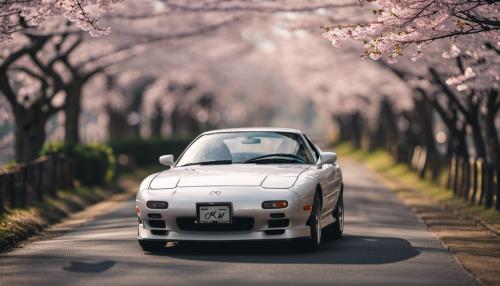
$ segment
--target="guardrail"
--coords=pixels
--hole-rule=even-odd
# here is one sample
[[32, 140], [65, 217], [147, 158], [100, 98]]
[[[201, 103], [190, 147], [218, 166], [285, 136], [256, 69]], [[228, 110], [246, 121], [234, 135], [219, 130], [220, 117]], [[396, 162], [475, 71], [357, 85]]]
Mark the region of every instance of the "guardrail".
[[445, 160], [446, 164], [443, 164], [443, 158], [431, 158], [423, 147], [417, 145], [412, 152], [410, 165], [415, 170], [419, 172], [422, 177], [426, 176], [426, 171], [430, 171], [432, 180], [437, 182], [437, 176], [445, 166], [447, 169], [447, 180], [442, 186], [451, 189], [458, 196], [478, 205], [482, 205], [488, 208], [494, 208], [500, 211], [500, 161], [495, 164], [486, 162], [482, 159], [471, 158], [463, 158], [455, 155], [451, 159]]
[[0, 214], [4, 212], [6, 208], [26, 208], [38, 202], [42, 202], [46, 196], [57, 198], [57, 191], [61, 189], [69, 189], [73, 188], [74, 174], [74, 163], [63, 154], [55, 154], [53, 155], [40, 157], [33, 161], [26, 163], [17, 165], [8, 170], [0, 170]]

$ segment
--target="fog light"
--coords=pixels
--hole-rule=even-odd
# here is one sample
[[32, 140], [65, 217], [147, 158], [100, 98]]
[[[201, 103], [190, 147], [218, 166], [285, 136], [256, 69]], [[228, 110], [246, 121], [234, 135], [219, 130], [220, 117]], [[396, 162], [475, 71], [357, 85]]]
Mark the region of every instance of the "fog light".
[[285, 208], [288, 206], [288, 202], [286, 201], [266, 201], [262, 203], [262, 208], [265, 209], [278, 209]]
[[163, 201], [147, 201], [146, 206], [150, 209], [167, 209], [168, 207], [168, 203]]

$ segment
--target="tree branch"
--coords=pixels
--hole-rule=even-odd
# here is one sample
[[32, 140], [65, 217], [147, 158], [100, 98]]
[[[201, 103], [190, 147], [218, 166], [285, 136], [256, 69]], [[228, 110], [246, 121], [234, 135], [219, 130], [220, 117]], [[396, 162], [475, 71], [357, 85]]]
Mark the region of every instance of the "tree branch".
[[207, 5], [186, 5], [174, 3], [167, 1], [163, 1], [165, 5], [173, 9], [185, 11], [190, 12], [252, 12], [267, 13], [288, 12], [292, 12], [296, 13], [301, 12], [309, 12], [321, 9], [345, 8], [350, 7], [355, 7], [359, 6], [359, 2], [355, 2], [340, 4], [327, 4], [308, 6], [295, 7], [275, 6], [260, 6], [256, 5], [252, 6], [238, 5], [227, 6]]
[[0, 66], [0, 72], [3, 72], [7, 70], [9, 66], [23, 56], [29, 53], [38, 51], [39, 50], [43, 47], [47, 40], [47, 38], [41, 38], [37, 41], [33, 41], [31, 45], [25, 46], [16, 51], [12, 53], [4, 60]]
[[104, 58], [124, 51], [131, 50], [139, 46], [145, 46], [163, 41], [169, 40], [173, 40], [182, 39], [207, 33], [212, 32], [237, 22], [240, 20], [240, 17], [236, 17], [229, 20], [223, 21], [219, 23], [203, 27], [199, 29], [188, 31], [163, 35], [133, 34], [135, 33], [125, 33], [123, 34], [132, 35], [138, 37], [144, 37], [144, 39], [133, 44], [132, 45], [128, 44], [118, 47], [102, 55], [98, 55], [91, 57], [87, 59], [81, 64], [80, 68], [82, 68], [86, 65], [91, 64]]
[[38, 80], [43, 83], [48, 84], [47, 80], [41, 75], [25, 67], [14, 67], [10, 69], [10, 70], [23, 72]]

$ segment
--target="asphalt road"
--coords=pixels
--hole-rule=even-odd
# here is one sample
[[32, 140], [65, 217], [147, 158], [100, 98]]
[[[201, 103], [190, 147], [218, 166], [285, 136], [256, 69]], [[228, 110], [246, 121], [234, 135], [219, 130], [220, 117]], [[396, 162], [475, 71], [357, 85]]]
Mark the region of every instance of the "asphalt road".
[[476, 283], [461, 268], [450, 254], [426, 228], [422, 222], [389, 191], [383, 187], [373, 174], [352, 162], [342, 162], [345, 185], [345, 198], [346, 218], [345, 235], [341, 240], [325, 242], [318, 253], [309, 253], [297, 248], [292, 244], [280, 243], [182, 244], [170, 245], [167, 251], [156, 255], [143, 253], [135, 241], [136, 225], [133, 201], [120, 202], [113, 210], [84, 225], [73, 228], [58, 236], [30, 243], [14, 251], [0, 255], [0, 285], [206, 285], [413, 285], [472, 285]]

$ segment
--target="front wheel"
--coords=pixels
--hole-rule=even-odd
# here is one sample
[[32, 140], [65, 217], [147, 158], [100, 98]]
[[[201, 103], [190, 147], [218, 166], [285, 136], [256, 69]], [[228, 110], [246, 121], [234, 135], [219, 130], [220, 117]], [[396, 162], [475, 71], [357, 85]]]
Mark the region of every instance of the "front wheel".
[[329, 227], [332, 239], [339, 239], [342, 237], [344, 224], [344, 215], [345, 217], [344, 211], [343, 198], [343, 194], [341, 193], [337, 207], [334, 212], [333, 215], [335, 222]]
[[151, 252], [158, 252], [164, 249], [166, 243], [162, 241], [152, 241], [138, 240], [139, 244], [144, 251]]
[[309, 221], [310, 231], [310, 238], [303, 242], [305, 247], [309, 250], [313, 251], [319, 249], [321, 242], [322, 232], [320, 219], [321, 217], [321, 199], [318, 193], [316, 193], [314, 198], [312, 211], [311, 216]]

